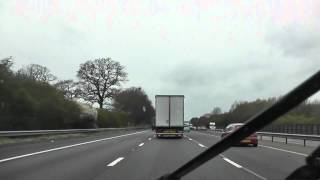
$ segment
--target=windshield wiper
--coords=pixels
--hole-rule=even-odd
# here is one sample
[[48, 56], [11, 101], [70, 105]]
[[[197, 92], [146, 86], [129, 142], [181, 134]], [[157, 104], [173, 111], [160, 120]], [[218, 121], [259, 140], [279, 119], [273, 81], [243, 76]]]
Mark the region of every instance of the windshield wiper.
[[320, 179], [320, 145], [313, 153], [306, 158], [306, 165], [303, 166], [294, 171], [291, 175], [286, 178], [286, 180], [316, 180]]
[[257, 131], [261, 129], [289, 111], [304, 101], [309, 97], [315, 93], [320, 89], [320, 70], [312, 76], [290, 92], [270, 107], [259, 113], [248, 120], [245, 125], [240, 128], [216, 143], [208, 149], [197, 156], [171, 173], [163, 176], [158, 179], [162, 180], [178, 180], [182, 177], [194, 170], [203, 164], [226, 150], [235, 144]]

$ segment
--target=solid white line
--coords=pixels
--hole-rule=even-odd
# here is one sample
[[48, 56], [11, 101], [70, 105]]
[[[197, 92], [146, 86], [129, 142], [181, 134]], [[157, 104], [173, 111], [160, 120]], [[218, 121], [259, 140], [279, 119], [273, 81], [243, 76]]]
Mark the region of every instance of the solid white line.
[[259, 147], [262, 147], [271, 149], [285, 152], [294, 154], [303, 156], [307, 157], [309, 155], [305, 154], [296, 152], [282, 149], [269, 146], [259, 145]]
[[238, 168], [242, 168], [242, 166], [225, 157], [223, 157], [223, 160], [227, 161], [229, 163]]
[[138, 132], [127, 134], [117, 136], [106, 138], [90, 141], [76, 144], [65, 146], [60, 147], [46, 150], [36, 152], [22, 155], [12, 157], [3, 159], [0, 160], [0, 163], [13, 160], [22, 158], [32, 156], [49, 152], [65, 149], [74, 147], [84, 145], [107, 140], [114, 139], [127, 136], [138, 134], [146, 132], [147, 131], [141, 131], [139, 132]]
[[124, 159], [123, 157], [120, 157], [118, 158], [112, 162], [107, 165], [107, 166], [111, 167], [115, 165], [120, 162], [120, 161]]
[[139, 147], [143, 146], [144, 144], [145, 143], [141, 143], [140, 145], [139, 143]]

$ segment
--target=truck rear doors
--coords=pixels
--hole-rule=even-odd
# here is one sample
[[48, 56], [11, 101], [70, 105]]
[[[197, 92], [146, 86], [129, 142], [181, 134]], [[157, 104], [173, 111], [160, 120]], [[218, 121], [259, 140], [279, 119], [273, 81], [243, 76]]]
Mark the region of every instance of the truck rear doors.
[[180, 138], [183, 134], [184, 120], [184, 96], [180, 95], [157, 95], [155, 105], [156, 103], [156, 113], [155, 128], [157, 136], [164, 136], [169, 135], [180, 136]]

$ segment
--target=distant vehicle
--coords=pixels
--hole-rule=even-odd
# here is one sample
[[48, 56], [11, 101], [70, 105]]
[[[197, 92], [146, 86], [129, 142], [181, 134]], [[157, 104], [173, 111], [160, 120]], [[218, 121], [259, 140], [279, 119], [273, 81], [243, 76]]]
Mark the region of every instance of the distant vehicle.
[[183, 137], [184, 125], [184, 96], [182, 95], [156, 95], [155, 100], [155, 108], [156, 112], [155, 127], [154, 127], [156, 134], [157, 137]]
[[215, 122], [211, 122], [209, 123], [209, 127], [211, 130], [215, 130], [216, 129], [216, 125]]
[[189, 126], [185, 126], [184, 128], [184, 132], [190, 132], [191, 130]]
[[199, 130], [207, 130], [207, 127], [203, 126], [199, 126], [198, 129]]
[[[246, 138], [239, 143], [242, 145], [251, 145], [255, 147], [259, 146], [258, 145], [258, 141], [257, 134], [255, 133], [250, 136]], [[235, 124], [231, 124], [227, 126], [225, 130], [222, 134], [221, 136], [222, 138], [230, 134], [245, 124], [241, 123], [233, 123]]]
[[184, 122], [184, 132], [190, 132], [191, 131], [190, 124], [189, 122]]

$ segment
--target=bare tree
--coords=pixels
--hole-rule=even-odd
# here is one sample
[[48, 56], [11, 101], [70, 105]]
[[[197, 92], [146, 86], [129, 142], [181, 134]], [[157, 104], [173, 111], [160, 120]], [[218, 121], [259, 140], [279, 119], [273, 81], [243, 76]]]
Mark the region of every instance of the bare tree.
[[32, 79], [36, 81], [45, 82], [49, 83], [50, 82], [56, 80], [56, 77], [52, 74], [51, 74], [49, 69], [47, 67], [36, 64], [31, 64], [27, 66], [18, 70], [17, 75], [22, 76], [27, 78]]
[[13, 57], [11, 56], [9, 57], [8, 57], [0, 59], [0, 66], [2, 67], [6, 67], [8, 69], [13, 65], [13, 61], [12, 63]]
[[124, 70], [124, 67], [120, 65], [120, 63], [112, 60], [111, 58], [100, 58], [92, 61], [88, 61], [80, 65], [80, 68], [77, 75], [80, 80], [80, 82], [82, 93], [82, 98], [92, 103], [98, 103], [101, 109], [105, 104], [106, 99], [110, 98], [118, 92], [118, 88], [121, 84], [121, 82], [127, 81], [127, 74]]
[[79, 86], [79, 83], [72, 80], [61, 80], [54, 84], [54, 85], [56, 88], [57, 89], [64, 95], [66, 99], [70, 99], [71, 100], [80, 96], [81, 92], [81, 90]]
[[12, 71], [10, 69], [13, 64], [12, 58], [13, 60], [12, 56], [6, 58], [0, 59], [0, 73], [2, 73], [6, 72], [7, 73]]

